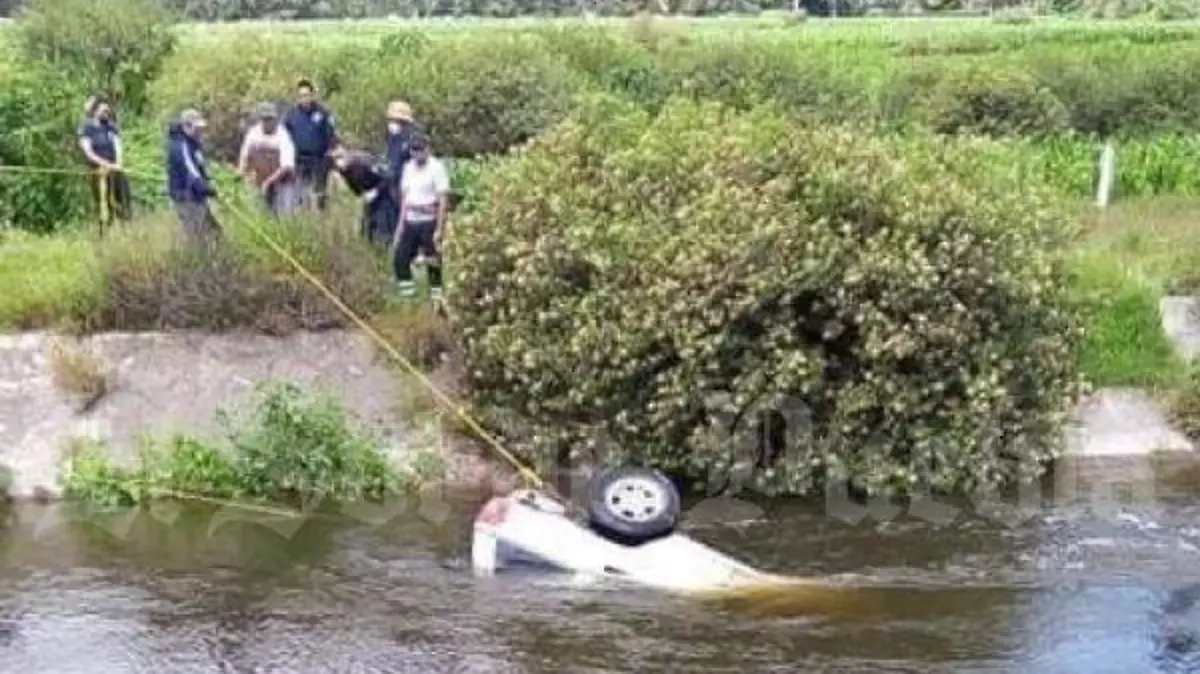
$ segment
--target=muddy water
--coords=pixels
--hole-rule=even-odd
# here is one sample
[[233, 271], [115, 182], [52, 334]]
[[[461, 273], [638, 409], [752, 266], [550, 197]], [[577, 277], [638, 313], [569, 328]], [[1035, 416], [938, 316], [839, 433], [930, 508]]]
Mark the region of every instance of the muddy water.
[[[329, 516], [297, 524], [266, 518], [250, 521], [204, 508], [166, 509], [138, 515], [86, 511], [60, 506], [9, 510], [0, 539], [0, 672], [107, 673], [130, 672], [579, 672], [942, 672], [1105, 673], [1188, 671], [1200, 651], [1200, 614], [1185, 586], [1200, 581], [1200, 499], [1190, 477], [1154, 475], [1154, 486], [1121, 503], [1071, 498], [1008, 523], [964, 514], [949, 526], [914, 517], [850, 524], [818, 506], [776, 505], [759, 522], [709, 516], [692, 528], [694, 535], [763, 567], [805, 575], [852, 574], [866, 589], [846, 589], [837, 597], [757, 597], [747, 605], [716, 607], [629, 589], [582, 585], [565, 578], [522, 575], [476, 580], [465, 567], [471, 499], [453, 502], [443, 517], [405, 517], [378, 524]], [[1104, 468], [1109, 474], [1137, 474], [1118, 465]]]

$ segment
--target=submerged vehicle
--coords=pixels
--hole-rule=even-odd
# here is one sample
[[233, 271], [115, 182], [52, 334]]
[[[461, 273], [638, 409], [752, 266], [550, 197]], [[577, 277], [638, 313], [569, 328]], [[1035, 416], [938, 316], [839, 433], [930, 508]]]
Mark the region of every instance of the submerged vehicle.
[[565, 505], [552, 496], [539, 490], [522, 490], [490, 500], [475, 518], [472, 546], [472, 567], [479, 576], [520, 567], [546, 569], [592, 577], [630, 582], [670, 592], [699, 593], [779, 583], [795, 584], [799, 580], [762, 572], [676, 531], [681, 509], [680, 495], [673, 483], [658, 471], [629, 467], [600, 472], [590, 483], [586, 518], [574, 518]]

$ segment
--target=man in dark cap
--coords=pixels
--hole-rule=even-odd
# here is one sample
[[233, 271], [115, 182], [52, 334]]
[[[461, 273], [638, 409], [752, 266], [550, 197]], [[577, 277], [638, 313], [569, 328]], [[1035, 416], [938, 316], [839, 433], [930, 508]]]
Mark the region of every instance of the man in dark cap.
[[414, 296], [416, 290], [411, 266], [420, 254], [426, 260], [431, 299], [437, 304], [442, 300], [443, 283], [439, 245], [445, 234], [449, 206], [450, 188], [448, 171], [441, 160], [431, 155], [426, 136], [416, 132], [409, 141], [410, 159], [403, 169], [400, 184], [400, 220], [393, 239], [395, 249], [394, 266], [400, 294], [406, 297]]
[[166, 162], [169, 195], [176, 213], [186, 234], [192, 237], [206, 239], [220, 233], [220, 228], [209, 207], [209, 200], [217, 195], [211, 183], [202, 149], [202, 134], [207, 125], [203, 117], [197, 110], [188, 109], [183, 111], [169, 130]]

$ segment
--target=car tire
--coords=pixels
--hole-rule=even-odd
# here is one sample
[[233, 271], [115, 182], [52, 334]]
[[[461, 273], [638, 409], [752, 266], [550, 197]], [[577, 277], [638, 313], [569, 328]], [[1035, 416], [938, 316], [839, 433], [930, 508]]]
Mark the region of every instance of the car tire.
[[673, 532], [677, 525], [681, 509], [681, 498], [678, 490], [670, 480], [658, 471], [637, 467], [623, 467], [602, 471], [592, 478], [589, 486], [588, 515], [591, 528], [609, 540], [627, 545], [635, 545], [666, 536]]

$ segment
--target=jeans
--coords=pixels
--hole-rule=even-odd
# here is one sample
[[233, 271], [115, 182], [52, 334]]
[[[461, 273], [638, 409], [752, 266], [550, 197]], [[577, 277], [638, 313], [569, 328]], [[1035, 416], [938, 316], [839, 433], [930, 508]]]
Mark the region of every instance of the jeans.
[[318, 157], [301, 155], [296, 157], [296, 168], [302, 199], [307, 202], [311, 198], [315, 198], [315, 205], [318, 210], [325, 210], [327, 203], [327, 191], [331, 166], [329, 158], [324, 156]]
[[213, 215], [206, 201], [178, 201], [173, 203], [173, 207], [185, 233], [190, 239], [209, 239], [217, 237], [221, 234], [221, 227]]
[[427, 271], [430, 288], [439, 292], [443, 284], [440, 254], [435, 240], [436, 222], [408, 222], [404, 224], [393, 260], [394, 271], [397, 279], [402, 285], [413, 285], [412, 264], [419, 253], [424, 254], [430, 261]]

